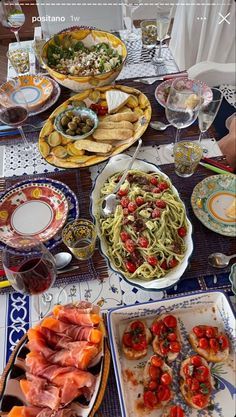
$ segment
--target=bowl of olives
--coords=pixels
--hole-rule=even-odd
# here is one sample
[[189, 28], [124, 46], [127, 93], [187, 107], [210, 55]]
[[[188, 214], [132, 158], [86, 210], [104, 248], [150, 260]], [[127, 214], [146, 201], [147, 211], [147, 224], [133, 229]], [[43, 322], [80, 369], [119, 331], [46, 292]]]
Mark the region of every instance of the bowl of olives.
[[91, 135], [98, 126], [98, 118], [95, 112], [87, 108], [75, 107], [71, 107], [57, 115], [54, 122], [54, 126], [57, 131], [66, 137], [74, 140], [83, 139]]

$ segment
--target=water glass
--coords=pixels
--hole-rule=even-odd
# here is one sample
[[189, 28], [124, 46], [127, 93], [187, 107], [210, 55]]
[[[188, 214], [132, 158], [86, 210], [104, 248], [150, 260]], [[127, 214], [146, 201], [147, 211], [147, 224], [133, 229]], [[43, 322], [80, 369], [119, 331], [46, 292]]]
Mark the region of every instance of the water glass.
[[15, 49], [13, 50], [8, 52], [7, 55], [8, 59], [9, 59], [11, 64], [15, 70], [17, 74], [18, 75], [25, 74], [29, 72], [30, 70], [30, 66], [29, 51], [25, 49]]
[[147, 48], [148, 49], [154, 48], [156, 46], [157, 38], [157, 28], [156, 21], [154, 20], [144, 20], [143, 22], [142, 20], [140, 27], [141, 27], [142, 37], [142, 41], [143, 47]]
[[196, 169], [202, 157], [203, 151], [200, 145], [197, 143], [189, 141], [183, 141], [176, 143], [173, 150], [174, 156], [175, 171], [178, 176], [186, 178], [192, 176]]
[[95, 248], [97, 234], [96, 233], [95, 225], [91, 221], [84, 219], [78, 219], [67, 224], [64, 228], [62, 232], [62, 239], [64, 243], [72, 253], [78, 260], [84, 260], [89, 259], [93, 255]]

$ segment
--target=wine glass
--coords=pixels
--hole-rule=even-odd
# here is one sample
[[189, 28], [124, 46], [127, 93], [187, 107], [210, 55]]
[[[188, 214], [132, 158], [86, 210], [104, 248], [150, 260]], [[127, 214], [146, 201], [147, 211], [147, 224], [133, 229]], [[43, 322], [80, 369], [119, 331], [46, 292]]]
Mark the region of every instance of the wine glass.
[[20, 5], [19, 1], [15, 0], [8, 0], [3, 2], [3, 22], [2, 20], [3, 25], [9, 28], [15, 35], [19, 47], [21, 47], [19, 35], [19, 31], [25, 22], [25, 16]]
[[[183, 129], [189, 126], [197, 119], [201, 102], [201, 85], [199, 82], [185, 78], [173, 79], [167, 99], [165, 109], [166, 117], [169, 123], [176, 127], [175, 145], [178, 142], [180, 134], [180, 129]], [[169, 151], [173, 151], [174, 144], [168, 146]]]
[[[54, 257], [42, 243], [34, 236], [19, 236], [11, 240], [11, 244], [13, 247], [7, 245], [4, 249], [2, 255], [2, 261], [4, 270], [7, 278], [15, 290], [22, 294], [35, 295], [41, 294], [49, 289], [53, 284], [57, 276], [57, 272]], [[17, 252], [12, 248], [17, 246]], [[27, 247], [23, 247], [26, 245], [27, 243]]]
[[138, 3], [140, 3], [140, 0], [123, 0], [124, 4], [124, 5], [128, 10], [128, 14], [130, 18], [131, 22], [131, 27], [130, 29], [126, 31], [125, 38], [125, 40], [134, 41], [138, 40], [140, 37], [138, 33], [134, 31], [133, 16], [133, 12], [139, 7]]
[[[216, 88], [212, 88], [212, 100], [206, 103], [201, 105], [198, 116], [199, 129], [200, 129], [199, 142], [202, 146], [202, 140], [205, 134], [212, 124], [218, 112], [223, 98], [223, 94], [220, 90]], [[206, 154], [208, 153], [208, 149], [203, 148], [203, 152]]]
[[0, 121], [5, 124], [18, 128], [25, 146], [24, 147], [26, 152], [32, 152], [32, 148], [27, 139], [23, 130], [22, 126], [28, 116], [28, 106], [25, 97], [16, 80], [14, 79], [8, 81], [8, 86], [9, 86], [7, 90], [0, 86]]
[[159, 47], [158, 51], [157, 56], [154, 57], [154, 61], [158, 63], [160, 63], [164, 62], [164, 58], [162, 56], [162, 43], [166, 36], [167, 35], [170, 23], [170, 12], [162, 11], [158, 9], [157, 14], [156, 22], [157, 24], [157, 32], [159, 43]]

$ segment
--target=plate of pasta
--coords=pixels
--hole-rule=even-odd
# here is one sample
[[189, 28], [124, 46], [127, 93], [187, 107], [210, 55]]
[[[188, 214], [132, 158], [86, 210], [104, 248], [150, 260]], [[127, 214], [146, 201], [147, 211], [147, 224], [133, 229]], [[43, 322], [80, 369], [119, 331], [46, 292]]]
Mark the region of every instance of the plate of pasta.
[[123, 184], [117, 194], [118, 203], [114, 215], [104, 218], [101, 214], [101, 205], [105, 196], [113, 191], [119, 179], [131, 159], [128, 155], [121, 154], [111, 158], [102, 171], [97, 177], [91, 197], [92, 204], [91, 206], [92, 214], [95, 220], [100, 243], [101, 252], [106, 256], [112, 269], [120, 274], [129, 283], [147, 290], [159, 290], [167, 288], [175, 284], [183, 274], [188, 264], [188, 260], [193, 250], [192, 231], [192, 226], [186, 214], [186, 209], [176, 189], [172, 184], [168, 176], [161, 171], [153, 164], [136, 159]]

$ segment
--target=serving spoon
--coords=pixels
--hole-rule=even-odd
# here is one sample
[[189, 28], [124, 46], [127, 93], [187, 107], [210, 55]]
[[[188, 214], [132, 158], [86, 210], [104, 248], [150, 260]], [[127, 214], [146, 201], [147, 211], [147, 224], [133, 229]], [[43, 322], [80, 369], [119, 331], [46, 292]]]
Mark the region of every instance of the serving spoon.
[[236, 256], [236, 254], [229, 256], [226, 255], [222, 253], [213, 253], [208, 256], [208, 261], [210, 265], [216, 268], [224, 268], [228, 266], [231, 259], [235, 258]]
[[107, 217], [114, 213], [115, 210], [118, 203], [118, 202], [116, 194], [119, 189], [125, 180], [127, 176], [128, 171], [130, 170], [133, 164], [135, 159], [142, 144], [142, 140], [140, 139], [139, 139], [137, 148], [136, 149], [129, 163], [120, 180], [113, 191], [113, 193], [109, 194], [103, 199], [101, 211], [103, 216]]
[[171, 124], [165, 124], [161, 122], [157, 122], [153, 121], [155, 122], [150, 122], [151, 129], [152, 127], [155, 130], [162, 131], [166, 130], [170, 125], [171, 127]]

